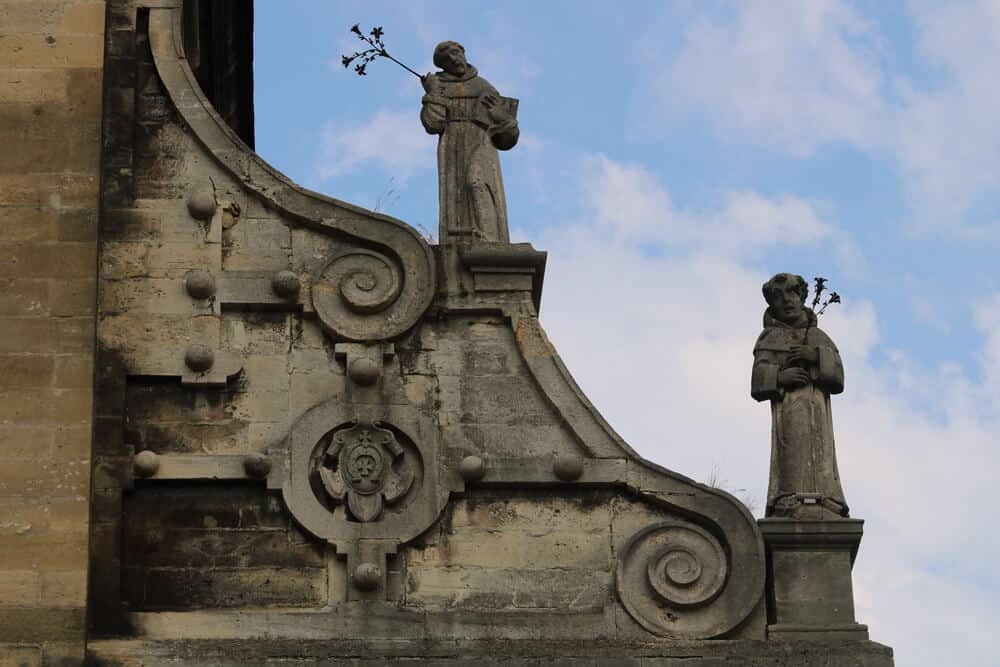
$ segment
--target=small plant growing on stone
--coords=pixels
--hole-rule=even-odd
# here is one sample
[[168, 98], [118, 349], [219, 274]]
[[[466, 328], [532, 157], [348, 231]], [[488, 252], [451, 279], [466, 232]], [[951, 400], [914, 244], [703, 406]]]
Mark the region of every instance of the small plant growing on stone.
[[350, 55], [342, 55], [342, 65], [346, 68], [353, 64], [355, 73], [360, 76], [367, 76], [366, 67], [378, 57], [386, 58], [396, 63], [418, 78], [422, 78], [421, 75], [389, 54], [384, 44], [384, 29], [379, 25], [366, 34], [360, 28], [357, 23], [349, 30], [369, 46]]

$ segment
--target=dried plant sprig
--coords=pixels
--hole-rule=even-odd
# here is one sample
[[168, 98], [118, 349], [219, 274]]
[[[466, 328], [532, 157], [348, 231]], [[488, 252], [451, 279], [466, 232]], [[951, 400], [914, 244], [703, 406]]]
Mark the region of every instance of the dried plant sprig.
[[811, 306], [817, 317], [823, 314], [830, 304], [842, 302], [840, 295], [836, 292], [831, 292], [827, 295], [826, 299], [821, 301], [821, 297], [826, 289], [827, 278], [821, 277], [815, 277], [814, 280], [815, 285], [814, 290], [814, 294]]
[[821, 295], [825, 289], [825, 286], [827, 279], [823, 277], [814, 277], [815, 288], [814, 289], [814, 295], [811, 307], [815, 311], [820, 301]]
[[384, 31], [381, 26], [374, 27], [367, 35], [360, 29], [359, 24], [355, 24], [349, 30], [370, 47], [349, 55], [342, 55], [342, 65], [346, 68], [354, 64], [354, 71], [360, 76], [365, 76], [367, 65], [379, 57], [387, 58], [399, 65], [418, 78], [422, 78], [421, 75], [389, 54], [383, 41]]
[[831, 292], [824, 303], [823, 303], [818, 311], [816, 311], [817, 316], [822, 315], [830, 304], [835, 303], [841, 303], [841, 299], [840, 295], [836, 292]]

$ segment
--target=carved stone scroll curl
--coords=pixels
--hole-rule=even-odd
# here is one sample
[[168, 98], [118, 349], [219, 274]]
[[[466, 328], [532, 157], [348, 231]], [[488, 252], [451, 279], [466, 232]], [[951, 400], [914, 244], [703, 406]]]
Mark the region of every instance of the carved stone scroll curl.
[[392, 335], [393, 323], [382, 318], [372, 317], [388, 308], [399, 298], [402, 284], [402, 279], [399, 267], [386, 256], [367, 250], [354, 249], [335, 257], [325, 265], [314, 280], [312, 288], [313, 305], [324, 327], [335, 334], [354, 340], [369, 340]]
[[[156, 2], [149, 9], [149, 43], [157, 73], [178, 113], [219, 168], [282, 218], [359, 248], [333, 260], [327, 268], [332, 274], [317, 282], [331, 288], [316, 299], [323, 324], [336, 336], [356, 341], [379, 340], [396, 337], [416, 324], [436, 294], [436, 265], [433, 251], [419, 231], [393, 218], [306, 190], [273, 168], [246, 146], [215, 110], [200, 87], [183, 49], [181, 2]], [[213, 196], [199, 195], [190, 210], [198, 216], [207, 215], [219, 207]], [[279, 299], [291, 301], [295, 295], [277, 288]], [[199, 154], [198, 164], [208, 162]]]
[[724, 589], [730, 571], [725, 550], [713, 535], [699, 526], [680, 521], [660, 523], [644, 528], [630, 539], [619, 557], [617, 567], [617, 587], [620, 600], [631, 616], [653, 634], [680, 639], [706, 638], [718, 634], [719, 616], [713, 610], [712, 603]]

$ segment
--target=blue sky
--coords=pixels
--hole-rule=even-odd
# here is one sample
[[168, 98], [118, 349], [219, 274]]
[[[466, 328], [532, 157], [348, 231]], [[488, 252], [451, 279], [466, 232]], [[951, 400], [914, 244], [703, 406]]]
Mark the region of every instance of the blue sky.
[[502, 157], [512, 236], [551, 253], [541, 319], [577, 379], [607, 418], [642, 455], [698, 479], [717, 474], [739, 495], [759, 504], [766, 487], [769, 414], [747, 396], [750, 355], [763, 308], [759, 284], [777, 270], [825, 276], [845, 300], [820, 323], [841, 346], [847, 368], [847, 393], [834, 399], [835, 428], [845, 490], [854, 513], [869, 523], [856, 570], [860, 620], [872, 624], [873, 638], [894, 645], [899, 665], [997, 664], [987, 640], [1000, 610], [1000, 591], [993, 565], [1000, 555], [997, 539], [976, 533], [990, 528], [1000, 404], [1000, 99], [1000, 4], [968, 2], [854, 3], [839, 0], [715, 2], [539, 2], [473, 3], [287, 0], [256, 2], [255, 54], [257, 151], [299, 183], [344, 200], [383, 211], [434, 234], [437, 227], [436, 138], [424, 134], [418, 119], [422, 91], [416, 78], [388, 61], [377, 61], [362, 78], [339, 66], [340, 56], [359, 47], [349, 26], [383, 26], [389, 52], [419, 71], [430, 71], [433, 46], [446, 38], [464, 43], [469, 61], [505, 95], [520, 98], [521, 143]]

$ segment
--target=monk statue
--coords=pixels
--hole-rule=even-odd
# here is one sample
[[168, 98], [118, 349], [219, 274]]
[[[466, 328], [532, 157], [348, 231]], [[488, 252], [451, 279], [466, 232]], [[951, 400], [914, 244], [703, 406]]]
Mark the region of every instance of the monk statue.
[[437, 153], [439, 178], [439, 241], [444, 243], [461, 237], [509, 243], [507, 211], [498, 150], [508, 150], [516, 145], [519, 135], [516, 117], [518, 100], [502, 97], [488, 81], [479, 76], [476, 68], [467, 63], [464, 48], [455, 41], [439, 43], [434, 51], [433, 63], [443, 71], [422, 76], [421, 80], [426, 93], [422, 100], [421, 121], [427, 132], [440, 135]]
[[770, 400], [772, 416], [772, 446], [766, 516], [786, 517], [802, 519], [827, 519], [849, 516], [841, 485], [835, 453], [830, 402], [830, 395], [843, 392], [844, 374], [839, 351], [827, 334], [817, 327], [817, 317], [813, 310], [805, 306], [808, 290], [805, 280], [799, 275], [779, 273], [763, 285], [763, 294], [768, 306], [763, 317], [764, 328], [755, 345], [750, 394], [758, 401]]

